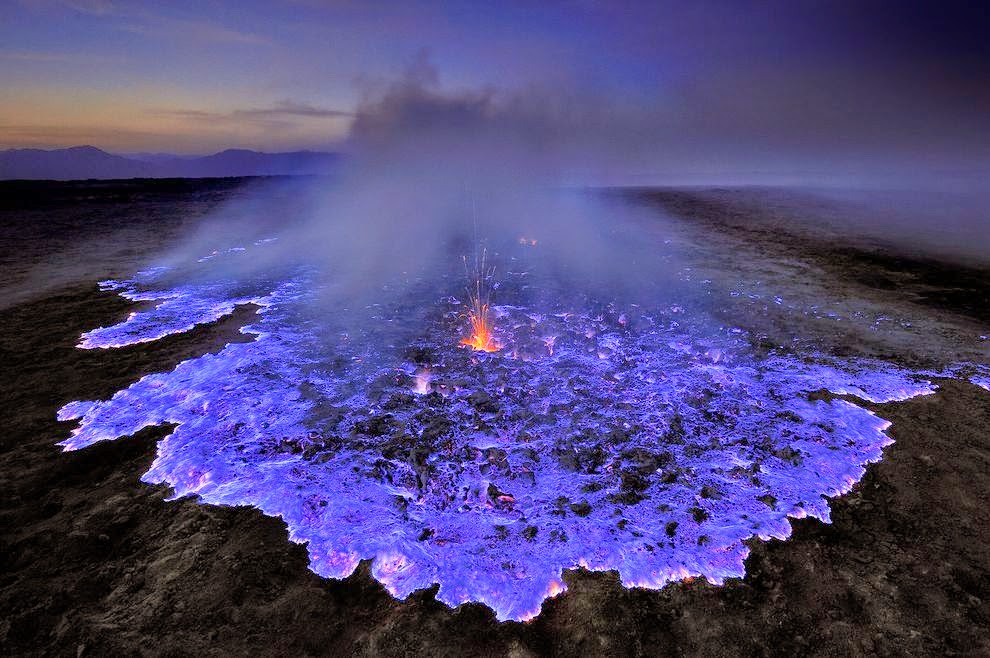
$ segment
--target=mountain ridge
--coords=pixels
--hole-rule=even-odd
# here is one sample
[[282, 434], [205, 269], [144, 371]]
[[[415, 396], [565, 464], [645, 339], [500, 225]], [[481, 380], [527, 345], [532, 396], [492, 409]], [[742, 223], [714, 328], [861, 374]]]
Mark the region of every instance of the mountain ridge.
[[58, 149], [20, 148], [0, 151], [0, 180], [61, 180], [155, 178], [199, 178], [286, 175], [310, 175], [331, 173], [339, 162], [339, 153], [304, 150], [284, 152], [266, 152], [247, 149], [228, 149], [206, 156], [186, 156], [163, 153], [122, 155], [110, 153], [89, 144]]

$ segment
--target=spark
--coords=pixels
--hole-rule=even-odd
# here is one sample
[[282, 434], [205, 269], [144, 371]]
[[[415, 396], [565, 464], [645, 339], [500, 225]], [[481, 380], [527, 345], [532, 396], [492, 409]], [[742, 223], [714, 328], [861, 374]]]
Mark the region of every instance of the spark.
[[490, 303], [493, 290], [492, 282], [496, 268], [487, 266], [487, 250], [483, 250], [480, 259], [476, 257], [473, 272], [468, 267], [466, 256], [464, 259], [465, 269], [470, 282], [466, 289], [469, 300], [469, 307], [467, 314], [471, 329], [470, 337], [461, 340], [461, 345], [469, 347], [476, 351], [496, 352], [502, 347], [494, 337]]

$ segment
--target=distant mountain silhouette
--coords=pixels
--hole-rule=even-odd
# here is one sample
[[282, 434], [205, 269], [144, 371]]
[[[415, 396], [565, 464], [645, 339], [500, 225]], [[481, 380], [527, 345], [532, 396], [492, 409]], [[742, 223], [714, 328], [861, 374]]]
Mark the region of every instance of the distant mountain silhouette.
[[68, 180], [79, 179], [178, 178], [322, 174], [331, 173], [340, 157], [334, 153], [306, 151], [268, 153], [239, 149], [230, 149], [209, 156], [193, 157], [157, 153], [151, 154], [115, 155], [91, 146], [81, 146], [54, 150], [28, 149], [13, 149], [0, 152], [0, 179]]

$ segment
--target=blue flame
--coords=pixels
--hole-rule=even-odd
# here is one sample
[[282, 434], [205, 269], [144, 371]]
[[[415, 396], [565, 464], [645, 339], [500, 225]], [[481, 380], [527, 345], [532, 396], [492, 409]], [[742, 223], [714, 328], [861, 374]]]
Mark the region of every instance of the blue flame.
[[564, 569], [617, 570], [625, 586], [656, 588], [685, 577], [703, 577], [714, 583], [745, 575], [746, 538], [788, 538], [791, 518], [829, 519], [828, 498], [847, 493], [890, 442], [887, 421], [837, 394], [879, 403], [932, 393], [936, 387], [920, 375], [874, 360], [838, 360], [819, 353], [760, 355], [740, 328], [704, 328], [677, 305], [635, 318], [617, 310], [549, 312], [524, 306], [498, 307], [500, 354], [477, 354], [459, 347], [450, 323], [460, 304], [452, 297], [433, 302], [435, 311], [421, 338], [430, 356], [415, 362], [376, 338], [307, 313], [318, 287], [307, 272], [235, 283], [222, 281], [166, 286], [160, 269], [103, 288], [158, 306], [83, 335], [80, 348], [109, 348], [155, 340], [225, 316], [239, 304], [257, 304], [256, 320], [241, 330], [256, 337], [145, 377], [103, 401], [74, 401], [60, 409], [59, 420], [78, 419], [78, 426], [62, 445], [68, 451], [133, 434], [146, 426], [173, 424], [143, 481], [170, 485], [176, 498], [191, 495], [210, 505], [249, 505], [286, 521], [291, 541], [306, 544], [312, 570], [325, 577], [346, 578], [364, 558], [373, 560], [372, 574], [397, 598], [439, 582], [438, 599], [452, 606], [475, 600], [492, 608], [499, 620], [526, 620], [538, 614], [545, 599], [564, 590]]

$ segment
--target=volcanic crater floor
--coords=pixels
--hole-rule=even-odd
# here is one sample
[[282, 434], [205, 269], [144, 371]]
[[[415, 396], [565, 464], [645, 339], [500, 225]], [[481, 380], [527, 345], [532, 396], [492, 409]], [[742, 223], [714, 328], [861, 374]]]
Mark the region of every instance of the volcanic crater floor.
[[624, 588], [615, 572], [593, 573], [580, 569], [564, 572], [567, 593], [545, 601], [540, 615], [526, 623], [498, 623], [489, 607], [469, 602], [453, 610], [435, 600], [436, 586], [397, 601], [373, 578], [368, 560], [343, 581], [324, 579], [309, 571], [306, 548], [289, 543], [284, 523], [252, 509], [206, 506], [189, 499], [166, 502], [167, 488], [140, 483], [169, 427], [148, 428], [125, 440], [101, 442], [74, 453], [60, 453], [54, 441], [68, 436], [73, 424], [54, 421], [55, 411], [69, 400], [102, 400], [149, 373], [168, 371], [183, 360], [218, 351], [231, 341], [251, 339], [238, 331], [254, 315], [251, 308], [158, 341], [107, 352], [76, 349], [81, 333], [117, 322], [132, 308], [121, 299], [97, 290], [93, 281], [62, 287], [39, 298], [3, 309], [4, 416], [10, 420], [2, 444], [3, 517], [0, 645], [9, 654], [55, 653], [188, 655], [201, 653], [516, 655], [558, 653], [591, 655], [841, 653], [977, 654], [986, 652], [990, 575], [987, 448], [990, 408], [986, 391], [959, 379], [935, 379], [939, 391], [902, 402], [857, 404], [892, 422], [888, 432], [895, 441], [849, 493], [830, 501], [831, 525], [812, 519], [792, 519], [793, 535], [786, 541], [748, 541], [745, 576], [716, 587], [701, 579], [670, 584], [658, 591]]

